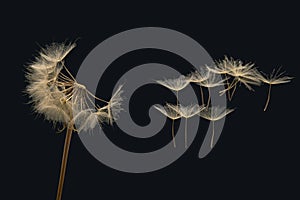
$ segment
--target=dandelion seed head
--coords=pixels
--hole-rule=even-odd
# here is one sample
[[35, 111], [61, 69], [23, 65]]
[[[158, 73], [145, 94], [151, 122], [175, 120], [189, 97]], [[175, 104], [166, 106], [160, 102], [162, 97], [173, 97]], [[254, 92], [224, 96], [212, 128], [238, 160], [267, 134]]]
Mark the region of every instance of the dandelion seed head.
[[[64, 49], [70, 46], [63, 45], [53, 44], [41, 50], [40, 56], [36, 57], [35, 61], [27, 67], [27, 72], [26, 76], [28, 83], [26, 90], [27, 93], [31, 99], [30, 101], [33, 105], [34, 111], [45, 116], [45, 120], [46, 119], [55, 123], [58, 122], [66, 123], [71, 120], [71, 104], [66, 102], [62, 101], [62, 99], [67, 99], [67, 97], [63, 90], [63, 82], [59, 83], [58, 79], [58, 75], [62, 69], [60, 63], [56, 63], [52, 62], [49, 58], [54, 58], [54, 55], [64, 55], [60, 61], [65, 57], [70, 50], [71, 49]], [[55, 53], [51, 51], [55, 49]]]
[[52, 43], [51, 45], [47, 45], [46, 47], [41, 49], [40, 55], [42, 58], [49, 62], [57, 63], [62, 61], [70, 52], [70, 51], [76, 47], [76, 44], [74, 43], [64, 44], [66, 43], [57, 44], [59, 43]]
[[[78, 132], [90, 130], [94, 128], [98, 123], [107, 122], [111, 123], [116, 120], [120, 111], [122, 110], [121, 103], [123, 99], [121, 95], [123, 92], [120, 86], [109, 101], [106, 101], [96, 97], [87, 89], [85, 85], [78, 83], [64, 64], [64, 60], [67, 55], [75, 46], [75, 44], [62, 44], [54, 43], [42, 49], [35, 61], [28, 66], [26, 76], [28, 83], [26, 91], [30, 98], [33, 105], [34, 111], [45, 116], [46, 119], [55, 123], [59, 122], [65, 124], [75, 123], [77, 127]], [[96, 99], [100, 100], [108, 104], [101, 108], [96, 106], [94, 100]], [[65, 74], [61, 71], [64, 69]]]

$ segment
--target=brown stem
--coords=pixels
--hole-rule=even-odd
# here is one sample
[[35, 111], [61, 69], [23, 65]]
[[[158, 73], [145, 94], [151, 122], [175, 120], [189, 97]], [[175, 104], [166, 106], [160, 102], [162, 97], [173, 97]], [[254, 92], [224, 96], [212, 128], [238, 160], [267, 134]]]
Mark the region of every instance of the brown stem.
[[269, 84], [268, 96], [267, 99], [264, 109], [265, 112], [267, 108], [270, 100], [271, 90], [271, 84]]
[[214, 121], [212, 121], [212, 135], [210, 147], [213, 148], [214, 136]]
[[69, 124], [68, 125], [65, 140], [64, 146], [62, 159], [60, 173], [58, 188], [57, 193], [56, 200], [61, 200], [63, 187], [65, 175], [67, 163], [68, 158], [68, 154], [71, 140], [73, 128], [73, 124], [71, 123]]
[[174, 121], [176, 120], [172, 119], [172, 134], [173, 144], [174, 148], [176, 148], [176, 144], [174, 130]]

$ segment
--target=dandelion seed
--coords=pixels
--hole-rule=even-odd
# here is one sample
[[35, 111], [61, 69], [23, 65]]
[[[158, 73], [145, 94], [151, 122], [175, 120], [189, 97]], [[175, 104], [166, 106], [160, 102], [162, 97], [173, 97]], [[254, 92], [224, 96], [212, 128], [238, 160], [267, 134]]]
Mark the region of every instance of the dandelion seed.
[[259, 74], [253, 63], [248, 63], [244, 64], [242, 61], [238, 60], [234, 60], [233, 58], [228, 59], [230, 58], [225, 57], [224, 61], [219, 63], [219, 68], [225, 71], [226, 69], [228, 70], [226, 74], [231, 76], [232, 78], [233, 76], [233, 81], [228, 86], [225, 90], [219, 92], [223, 94], [227, 91], [232, 89], [233, 90], [230, 96], [229, 95], [229, 100], [231, 100], [236, 89], [238, 83], [242, 83], [248, 90], [254, 91], [251, 85], [255, 85], [258, 86], [261, 84], [261, 80], [258, 78], [258, 74]]
[[198, 83], [200, 89], [200, 93], [202, 104], [204, 104], [204, 100], [203, 91], [201, 85], [201, 83], [209, 78], [208, 75], [207, 71], [202, 70], [205, 68], [200, 68], [200, 70], [197, 70], [187, 75], [187, 80], [188, 78], [189, 82], [196, 83]]
[[177, 78], [173, 79], [157, 80], [156, 82], [161, 85], [173, 91], [176, 91], [177, 107], [178, 105], [178, 101], [179, 99], [178, 92], [183, 89], [190, 83], [189, 80], [189, 79], [182, 75], [181, 75]]
[[119, 113], [123, 110], [121, 106], [121, 105], [123, 101], [123, 97], [121, 96], [123, 92], [122, 88], [123, 86], [124, 85], [120, 85], [112, 96], [108, 104], [108, 108], [109, 112], [108, 113], [109, 123], [112, 124], [113, 122], [114, 121], [118, 119], [119, 115]]
[[58, 63], [62, 61], [70, 52], [70, 51], [76, 47], [76, 44], [74, 43], [65, 44], [63, 43], [61, 44], [53, 43], [50, 45], [48, 45], [40, 51], [40, 56], [49, 62]]
[[162, 113], [164, 115], [172, 120], [172, 136], [174, 149], [176, 146], [175, 136], [174, 129], [174, 124], [175, 120], [179, 119], [180, 118], [181, 118], [180, 114], [175, 110], [171, 107], [177, 107], [177, 105], [167, 104], [166, 106], [156, 105], [153, 107]]
[[[211, 72], [217, 74], [226, 76], [225, 77], [226, 83], [226, 87], [229, 88], [229, 81], [228, 74], [230, 71], [230, 67], [227, 66], [229, 65], [233, 66], [236, 61], [232, 60], [229, 60], [225, 55], [225, 60], [215, 61], [216, 65], [211, 66], [207, 66], [207, 69]], [[230, 98], [230, 90], [227, 90], [228, 94], [228, 98]], [[221, 96], [223, 94], [222, 92]]]
[[94, 109], [84, 109], [86, 110], [82, 110], [78, 113], [76, 115], [73, 119], [74, 123], [77, 125], [78, 125], [77, 131], [80, 133], [81, 131], [85, 131], [92, 130], [98, 123], [98, 118], [97, 114]]
[[180, 105], [179, 106], [169, 105], [169, 107], [178, 113], [181, 117], [185, 118], [185, 148], [187, 148], [187, 122], [188, 118], [190, 118], [200, 113], [205, 107], [203, 106], [204, 105], [200, 106], [197, 104], [193, 104], [195, 105], [190, 105], [186, 106]]
[[265, 112], [267, 108], [270, 100], [271, 92], [271, 86], [273, 85], [282, 84], [290, 82], [293, 77], [285, 76], [284, 75], [285, 72], [280, 72], [280, 67], [276, 72], [275, 68], [270, 75], [264, 75], [259, 76], [260, 80], [265, 83], [268, 84], [269, 84], [268, 94], [266, 102], [264, 109]]
[[58, 68], [57, 65], [50, 64], [41, 58], [37, 58], [35, 62], [28, 66], [28, 71], [26, 77], [29, 83], [27, 86], [26, 91], [30, 98], [34, 108], [36, 112], [44, 115], [46, 119], [51, 121], [54, 123], [60, 122], [63, 123], [67, 123], [72, 119], [71, 112], [71, 107], [69, 103], [62, 102], [61, 99], [66, 99], [66, 94], [62, 91], [58, 83], [58, 73], [62, 70]]
[[[201, 82], [197, 83], [199, 85], [203, 87], [205, 87], [209, 89], [210, 88], [211, 88], [223, 85], [225, 80], [224, 79], [220, 79], [220, 77], [216, 74], [209, 71], [207, 71], [207, 75], [206, 76], [207, 78]], [[207, 104], [207, 108], [209, 105], [211, 96], [209, 92], [208, 94], [209, 95], [208, 97]]]
[[210, 107], [203, 110], [199, 113], [199, 116], [207, 120], [212, 121], [212, 134], [210, 146], [211, 148], [213, 147], [214, 139], [214, 125], [215, 121], [217, 121], [221, 119], [227, 115], [234, 111], [234, 109], [229, 109], [223, 108], [216, 106], [212, 106], [214, 107]]

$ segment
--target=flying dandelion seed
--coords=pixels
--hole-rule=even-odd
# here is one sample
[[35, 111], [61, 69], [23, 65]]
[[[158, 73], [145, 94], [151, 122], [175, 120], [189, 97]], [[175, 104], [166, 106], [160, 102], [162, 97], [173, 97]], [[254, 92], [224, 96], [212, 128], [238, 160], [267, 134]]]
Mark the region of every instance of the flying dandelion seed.
[[261, 82], [260, 78], [258, 78], [259, 73], [256, 68], [255, 68], [253, 63], [248, 63], [244, 64], [242, 61], [238, 60], [234, 60], [233, 58], [228, 59], [226, 56], [223, 62], [219, 62], [218, 66], [219, 70], [224, 72], [228, 70], [226, 74], [234, 78], [233, 79], [232, 81], [225, 90], [221, 91], [220, 92], [221, 95], [232, 89], [231, 95], [229, 95], [229, 100], [231, 100], [236, 90], [237, 84], [240, 83], [244, 85], [248, 90], [253, 91], [255, 90], [250, 86], [253, 85], [258, 86], [262, 83]]
[[202, 106], [204, 105], [200, 106], [197, 104], [193, 104], [195, 105], [190, 105], [186, 106], [180, 105], [179, 106], [169, 105], [169, 107], [179, 114], [181, 117], [185, 118], [185, 148], [187, 148], [187, 142], [188, 144], [187, 137], [187, 122], [188, 118], [190, 118], [200, 113], [206, 107]]
[[62, 62], [67, 55], [68, 54], [76, 47], [76, 44], [74, 43], [64, 44], [66, 43], [56, 44], [58, 43], [53, 43], [50, 45], [46, 45], [46, 47], [41, 49], [40, 56], [44, 59], [55, 64]]
[[175, 120], [179, 119], [180, 118], [181, 118], [180, 114], [175, 110], [174, 111], [173, 107], [177, 107], [177, 105], [167, 104], [165, 106], [157, 105], [154, 106], [154, 108], [161, 112], [164, 115], [172, 120], [172, 136], [174, 149], [176, 146], [175, 136], [174, 129], [174, 124]]
[[[220, 79], [220, 77], [216, 74], [209, 71], [208, 70], [206, 76], [207, 78], [201, 82], [197, 82], [197, 84], [203, 87], [206, 87], [207, 89], [219, 86], [222, 86], [223, 85], [225, 80], [224, 79]], [[210, 102], [211, 96], [209, 91], [208, 94], [208, 98], [206, 106], [208, 107]]]
[[285, 76], [284, 75], [285, 72], [280, 72], [280, 67], [276, 72], [275, 68], [270, 75], [264, 75], [259, 76], [260, 80], [263, 82], [267, 84], [269, 84], [268, 93], [267, 99], [266, 102], [264, 109], [265, 112], [267, 108], [270, 100], [271, 92], [271, 86], [274, 85], [282, 84], [290, 82], [293, 77]]
[[[230, 67], [226, 66], [229, 64], [232, 65], [232, 61], [227, 58], [227, 56], [226, 55], [224, 60], [215, 61], [216, 65], [211, 66], [207, 66], [207, 68], [210, 72], [221, 75], [225, 76], [226, 84], [226, 88], [229, 88], [229, 79], [228, 74], [230, 71]], [[230, 90], [227, 90], [227, 93], [229, 99], [230, 97]], [[222, 92], [221, 96], [223, 94]]]
[[171, 79], [159, 80], [155, 81], [159, 84], [173, 91], [176, 91], [177, 107], [179, 102], [178, 101], [179, 99], [178, 92], [183, 89], [190, 83], [188, 79], [185, 76], [181, 75], [177, 78]]
[[200, 93], [201, 99], [202, 104], [204, 104], [204, 100], [203, 91], [201, 85], [202, 82], [209, 78], [208, 75], [209, 74], [205, 71], [203, 70], [206, 68], [200, 68], [200, 70], [195, 70], [197, 71], [192, 72], [189, 74], [187, 76], [188, 81], [192, 83], [198, 83], [200, 89]]
[[[92, 130], [98, 123], [106, 122], [112, 125], [113, 121], [117, 119], [119, 112], [122, 110], [121, 103], [123, 99], [121, 95], [123, 91], [121, 90], [122, 86], [119, 86], [117, 90], [109, 101], [106, 101], [94, 96], [84, 85], [78, 83], [64, 64], [64, 60], [67, 55], [77, 45], [73, 44], [60, 44], [54, 43], [42, 49], [39, 55], [32, 64], [28, 65], [26, 77], [28, 81], [26, 92], [29, 96], [35, 112], [44, 115], [44, 118], [54, 123], [60, 123], [67, 128], [63, 152], [60, 174], [56, 199], [61, 200], [69, 149], [73, 130], [78, 132]], [[92, 99], [97, 99], [108, 104], [102, 107], [95, 106]], [[68, 73], [66, 74], [62, 73], [62, 68]], [[74, 125], [76, 124], [78, 126], [76, 131]], [[74, 110], [75, 116], [72, 115]]]
[[[118, 86], [116, 90], [111, 96], [109, 100], [100, 99], [94, 95], [87, 89], [85, 85], [78, 83], [65, 65], [64, 60], [69, 53], [74, 49], [76, 45], [72, 43], [66, 44], [61, 44], [53, 43], [41, 49], [39, 54], [35, 59], [27, 68], [26, 76], [28, 83], [26, 88], [26, 92], [29, 96], [34, 110], [37, 114], [43, 115], [45, 119], [55, 124], [60, 122], [66, 130], [65, 142], [64, 144], [56, 200], [61, 200], [70, 145], [73, 132], [84, 132], [92, 130], [98, 124], [106, 123], [112, 125], [119, 118], [119, 113], [123, 110], [121, 106], [123, 101], [123, 85]], [[268, 94], [264, 110], [265, 112], [269, 104], [272, 85], [287, 83], [291, 81], [292, 77], [286, 76], [278, 69], [267, 76], [258, 72], [253, 63], [244, 63], [241, 61], [226, 57], [224, 60], [218, 61], [216, 65], [203, 67], [196, 71], [192, 72], [186, 76], [181, 75], [177, 78], [172, 79], [158, 80], [156, 82], [161, 85], [175, 92], [176, 92], [176, 105], [167, 103], [165, 106], [157, 105], [153, 107], [168, 118], [172, 120], [172, 134], [173, 146], [176, 147], [174, 128], [174, 121], [180, 118], [185, 118], [185, 148], [187, 148], [188, 140], [187, 127], [188, 119], [196, 115], [212, 122], [212, 135], [209, 147], [213, 148], [215, 133], [215, 122], [225, 117], [234, 110], [216, 106], [209, 106], [211, 97], [210, 92], [209, 94], [206, 106], [204, 106], [204, 99], [202, 87], [208, 88], [207, 89], [224, 85], [224, 81], [226, 80], [227, 87], [219, 93], [222, 95], [227, 92], [229, 100], [231, 100], [236, 90], [238, 83], [243, 84], [248, 90], [253, 91], [252, 86], [259, 86], [262, 82], [269, 85]], [[185, 88], [190, 83], [195, 83], [199, 85], [202, 103], [201, 106], [197, 104], [185, 106], [179, 104], [179, 91]], [[95, 99], [104, 103], [104, 106], [95, 105]], [[218, 75], [224, 75], [226, 79], [221, 79]], [[230, 84], [229, 79], [232, 80]]]
[[212, 121], [212, 134], [210, 146], [212, 149], [214, 141], [214, 136], [215, 132], [214, 129], [214, 125], [215, 121], [217, 121], [221, 119], [227, 115], [234, 111], [234, 109], [230, 109], [222, 108], [217, 106], [213, 106], [213, 107], [206, 108], [199, 112], [200, 117], [201, 117], [207, 120]]

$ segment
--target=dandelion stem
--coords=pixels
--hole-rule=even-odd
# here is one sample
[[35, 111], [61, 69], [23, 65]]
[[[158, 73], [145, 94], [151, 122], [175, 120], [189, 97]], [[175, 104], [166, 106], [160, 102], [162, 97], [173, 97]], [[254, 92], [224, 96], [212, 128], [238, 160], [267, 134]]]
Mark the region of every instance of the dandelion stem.
[[176, 144], [174, 130], [174, 121], [176, 120], [172, 119], [172, 134], [173, 144], [174, 148], [176, 148]]
[[208, 89], [208, 93], [209, 97], [208, 95], [207, 106], [206, 107], [208, 108], [210, 103], [211, 95], [210, 96], [210, 91]]
[[204, 104], [204, 101], [203, 90], [201, 86], [202, 85], [198, 85], [200, 86], [200, 91], [202, 104]]
[[212, 135], [210, 147], [213, 148], [214, 136], [214, 121], [212, 121]]
[[231, 101], [234, 94], [236, 90], [236, 85], [235, 83], [233, 90], [229, 99]]
[[[226, 84], [227, 86], [228, 98], [230, 98], [230, 90], [229, 87], [230, 87], [228, 79], [226, 74], [225, 73]], [[232, 99], [230, 99], [230, 100], [231, 100]]]
[[269, 84], [268, 95], [266, 103], [264, 109], [265, 112], [267, 108], [270, 100], [271, 90], [271, 84]]
[[187, 148], [187, 118], [185, 118], [185, 148]]
[[73, 125], [71, 122], [68, 126], [66, 134], [64, 146], [62, 160], [60, 172], [59, 182], [58, 187], [57, 193], [56, 200], [61, 200], [63, 187], [65, 176], [66, 169], [68, 157], [69, 150], [72, 134], [73, 129]]
[[176, 101], [177, 108], [178, 110], [179, 99], [178, 101], [179, 95], [177, 90], [176, 92]]

